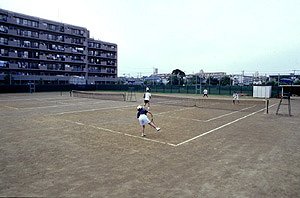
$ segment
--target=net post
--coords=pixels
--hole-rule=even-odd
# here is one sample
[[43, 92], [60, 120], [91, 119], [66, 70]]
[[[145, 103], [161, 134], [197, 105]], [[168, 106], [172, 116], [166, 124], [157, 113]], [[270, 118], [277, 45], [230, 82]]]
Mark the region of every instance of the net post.
[[265, 106], [266, 109], [265, 114], [268, 114], [269, 112], [269, 99], [267, 99], [265, 100], [265, 104], [266, 108]]

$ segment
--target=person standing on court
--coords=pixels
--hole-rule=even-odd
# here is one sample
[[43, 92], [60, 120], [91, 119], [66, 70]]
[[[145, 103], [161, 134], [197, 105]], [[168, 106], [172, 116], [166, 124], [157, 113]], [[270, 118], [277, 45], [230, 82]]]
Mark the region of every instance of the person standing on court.
[[238, 93], [234, 91], [233, 94], [233, 104], [237, 103], [235, 102], [237, 101], [239, 105], [239, 100]]
[[203, 92], [203, 97], [206, 97], [204, 96], [208, 97], [208, 92], [206, 88], [205, 88]]
[[150, 90], [147, 86], [146, 91], [146, 93], [144, 95], [144, 106], [145, 108], [147, 104], [148, 106], [148, 110], [150, 110], [150, 103], [151, 95]]
[[149, 124], [150, 126], [154, 128], [158, 131], [161, 129], [154, 124], [154, 123], [149, 120], [146, 114], [148, 113], [152, 116], [153, 116], [151, 112], [146, 110], [140, 105], [138, 106], [137, 107], [137, 111], [138, 111], [137, 115], [138, 121], [139, 119], [140, 124], [142, 127], [142, 135], [143, 137], [146, 136], [145, 131], [144, 133], [145, 128], [145, 124]]

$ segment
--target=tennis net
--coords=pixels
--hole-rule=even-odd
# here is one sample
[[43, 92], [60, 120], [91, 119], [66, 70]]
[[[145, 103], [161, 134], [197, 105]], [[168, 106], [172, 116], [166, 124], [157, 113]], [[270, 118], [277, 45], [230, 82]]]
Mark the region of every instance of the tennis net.
[[229, 98], [204, 98], [201, 96], [190, 97], [180, 96], [166, 95], [162, 95], [152, 94], [151, 102], [152, 104], [163, 105], [168, 105], [186, 107], [194, 107], [212, 109], [228, 110], [233, 111], [248, 111], [252, 112], [266, 107], [266, 100], [262, 99], [239, 99], [239, 102], [235, 100], [235, 104], [233, 103], [233, 99]]
[[88, 91], [84, 91], [72, 90], [72, 96], [75, 97], [88, 98], [97, 99], [106, 100], [121, 101], [125, 101], [126, 97], [124, 93], [105, 92]]

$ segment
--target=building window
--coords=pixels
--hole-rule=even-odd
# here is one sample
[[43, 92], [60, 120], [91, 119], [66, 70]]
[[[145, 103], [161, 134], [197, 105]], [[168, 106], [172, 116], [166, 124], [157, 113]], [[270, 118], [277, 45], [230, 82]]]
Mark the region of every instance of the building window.
[[3, 25], [0, 25], [0, 31], [6, 33], [8, 33], [8, 27]]
[[7, 46], [8, 42], [8, 39], [6, 38], [0, 37], [0, 44], [6, 44]]
[[4, 48], [0, 49], [0, 55], [4, 56], [8, 56], [8, 50], [6, 49], [2, 49]]
[[7, 21], [7, 15], [1, 14], [0, 15], [0, 20], [3, 21]]
[[9, 63], [8, 61], [0, 61], [0, 67], [8, 67]]

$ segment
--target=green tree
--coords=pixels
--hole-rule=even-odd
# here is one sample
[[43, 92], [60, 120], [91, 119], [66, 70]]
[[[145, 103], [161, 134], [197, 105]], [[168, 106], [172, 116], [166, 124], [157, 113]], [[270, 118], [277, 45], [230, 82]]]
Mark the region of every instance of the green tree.
[[225, 76], [221, 78], [221, 85], [223, 86], [230, 85], [230, 77], [226, 76]]
[[268, 81], [267, 80], [266, 85], [274, 86], [278, 84], [277, 82], [273, 81]]
[[211, 76], [207, 79], [206, 84], [214, 85], [218, 85], [219, 84], [219, 80], [218, 79]]
[[298, 80], [294, 82], [294, 85], [300, 85], [300, 80]]
[[169, 76], [168, 80], [168, 84], [177, 85], [183, 85], [184, 83], [184, 77], [186, 76], [184, 72], [183, 71], [179, 69], [176, 69], [172, 71], [171, 76]]

